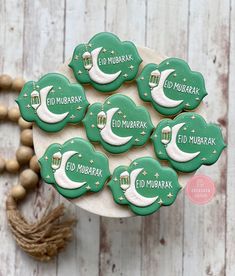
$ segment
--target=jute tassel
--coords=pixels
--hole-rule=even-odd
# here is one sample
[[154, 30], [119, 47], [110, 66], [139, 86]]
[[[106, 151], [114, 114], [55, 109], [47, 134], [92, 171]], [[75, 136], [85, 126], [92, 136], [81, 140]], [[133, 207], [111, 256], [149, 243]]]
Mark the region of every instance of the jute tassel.
[[17, 207], [17, 202], [10, 193], [6, 201], [6, 208], [9, 225], [15, 239], [18, 245], [28, 254], [34, 258], [41, 261], [48, 261], [58, 254], [58, 252], [64, 248], [72, 236], [72, 226], [76, 220], [73, 219], [67, 220], [63, 222], [58, 222], [58, 219], [64, 215], [64, 208], [63, 204], [48, 212], [47, 207], [45, 213], [39, 221], [31, 224], [25, 219]]

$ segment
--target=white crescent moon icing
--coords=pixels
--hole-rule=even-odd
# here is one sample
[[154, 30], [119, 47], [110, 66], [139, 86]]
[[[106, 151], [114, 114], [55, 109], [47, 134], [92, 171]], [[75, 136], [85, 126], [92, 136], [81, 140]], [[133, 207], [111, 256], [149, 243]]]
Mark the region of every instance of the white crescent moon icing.
[[46, 87], [41, 89], [40, 92], [40, 97], [41, 103], [37, 109], [36, 108], [36, 112], [38, 116], [43, 122], [48, 123], [57, 123], [65, 119], [69, 113], [69, 112], [64, 113], [60, 114], [56, 114], [51, 112], [47, 107], [46, 102], [47, 96], [49, 92], [52, 88], [54, 86], [48, 86]]
[[75, 151], [68, 151], [62, 155], [62, 159], [60, 167], [55, 171], [54, 176], [55, 179], [57, 184], [61, 187], [67, 189], [75, 189], [79, 188], [85, 184], [87, 183], [85, 182], [78, 182], [70, 180], [67, 176], [65, 171], [65, 167], [68, 160], [71, 157], [78, 153]]
[[118, 77], [121, 73], [121, 71], [116, 72], [118, 73], [111, 74], [103, 73], [105, 72], [101, 71], [99, 67], [97, 62], [99, 53], [102, 49], [102, 47], [101, 47], [94, 49], [91, 53], [92, 60], [92, 64], [93, 64], [91, 68], [88, 72], [91, 79], [95, 82], [99, 84], [107, 84], [112, 82], [118, 78]]
[[147, 197], [147, 198], [139, 194], [136, 189], [135, 185], [136, 179], [141, 171], [143, 170], [143, 168], [139, 168], [134, 170], [130, 173], [130, 187], [126, 190], [124, 194], [126, 198], [128, 201], [136, 206], [141, 207], [145, 207], [150, 205], [154, 203], [158, 198], [158, 196], [150, 198]]
[[101, 130], [100, 134], [103, 140], [111, 145], [119, 146], [123, 145], [127, 143], [131, 140], [133, 136], [121, 137], [113, 133], [111, 126], [112, 117], [113, 117], [115, 113], [120, 109], [118, 108], [110, 108], [106, 113], [107, 118], [106, 119], [106, 123], [105, 127]]
[[167, 97], [164, 92], [164, 83], [167, 78], [171, 73], [175, 71], [174, 69], [169, 69], [162, 71], [160, 77], [159, 84], [151, 90], [151, 95], [154, 101], [158, 104], [164, 107], [167, 107], [172, 108], [177, 106], [183, 102], [183, 100], [173, 100]]
[[190, 153], [184, 152], [180, 150], [176, 143], [176, 140], [178, 132], [180, 129], [185, 123], [181, 123], [172, 127], [172, 133], [171, 140], [166, 146], [166, 151], [169, 157], [175, 161], [178, 162], [185, 162], [189, 161], [193, 159], [200, 154], [200, 151], [194, 153]]

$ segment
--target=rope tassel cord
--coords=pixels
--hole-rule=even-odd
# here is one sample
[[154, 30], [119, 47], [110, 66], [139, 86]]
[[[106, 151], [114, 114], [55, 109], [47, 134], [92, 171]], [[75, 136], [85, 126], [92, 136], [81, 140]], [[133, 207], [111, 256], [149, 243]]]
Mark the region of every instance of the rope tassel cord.
[[[21, 129], [21, 136], [20, 138], [22, 146], [17, 150], [15, 159], [5, 161], [0, 155], [0, 173], [4, 173], [5, 169], [8, 173], [17, 173], [20, 169], [20, 167], [28, 165], [31, 169], [25, 169], [20, 173], [19, 184], [12, 187], [6, 201], [6, 212], [10, 229], [19, 247], [32, 257], [40, 261], [48, 261], [58, 254], [60, 250], [64, 249], [66, 245], [72, 236], [73, 225], [75, 222], [74, 218], [62, 221], [60, 220], [64, 215], [64, 205], [62, 204], [50, 211], [51, 201], [49, 201], [44, 213], [40, 219], [33, 223], [28, 222], [19, 209], [17, 205], [18, 201], [24, 199], [28, 190], [36, 187], [39, 180], [38, 174], [39, 172], [39, 166], [33, 150], [32, 132], [31, 128], [32, 124], [23, 120], [17, 106], [9, 109], [0, 103], [0, 120], [8, 119], [13, 122], [18, 122]], [[0, 88], [7, 90], [11, 90], [20, 91], [25, 83], [23, 79], [19, 78], [13, 79], [7, 75], [0, 75]]]
[[25, 252], [33, 257], [38, 260], [43, 261], [48, 261], [52, 258], [57, 255], [60, 250], [64, 249], [68, 241], [71, 240], [72, 234], [72, 226], [76, 220], [73, 219], [67, 220], [63, 222], [58, 223], [59, 218], [61, 218], [64, 214], [64, 205], [62, 204], [57, 207], [51, 211], [43, 215], [41, 219], [34, 223], [30, 224], [23, 216], [17, 207], [17, 203], [15, 199], [10, 195], [7, 197], [6, 206], [7, 216], [10, 228], [17, 243]]

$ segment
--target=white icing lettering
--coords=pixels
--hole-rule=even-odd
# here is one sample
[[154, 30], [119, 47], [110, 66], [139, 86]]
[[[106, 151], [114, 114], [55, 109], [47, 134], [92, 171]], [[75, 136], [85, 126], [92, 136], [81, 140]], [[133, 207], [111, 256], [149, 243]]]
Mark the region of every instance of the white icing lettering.
[[132, 54], [128, 54], [120, 56], [108, 57], [107, 60], [107, 64], [106, 62], [101, 65], [107, 65], [105, 64], [109, 65], [111, 64], [113, 65], [121, 63], [128, 62], [133, 60]]
[[190, 94], [199, 95], [200, 88], [193, 86], [188, 85], [179, 83], [178, 82], [174, 82], [167, 80], [165, 80], [164, 84], [164, 88], [172, 89], [176, 91], [177, 92]]
[[94, 167], [85, 166], [81, 164], [76, 164], [72, 162], [67, 162], [66, 167], [66, 171], [77, 172], [81, 173], [79, 174], [84, 174], [93, 176], [102, 177], [102, 169], [101, 169]]
[[119, 120], [112, 120], [112, 127], [115, 128], [119, 128], [136, 129], [147, 129], [147, 122], [141, 121], [135, 121]]
[[174, 188], [172, 186], [172, 181], [162, 180], [136, 180], [136, 186], [137, 190], [139, 188], [146, 188], [144, 187], [148, 188], [155, 189], [157, 188], [158, 189], [170, 189]]
[[178, 135], [177, 140], [177, 141], [179, 144], [183, 144], [187, 143], [190, 144], [202, 145], [206, 145], [215, 146], [216, 144], [215, 138], [211, 137], [191, 136], [187, 137], [186, 135]]
[[48, 106], [52, 106], [56, 104], [57, 105], [61, 105], [74, 104], [82, 102], [82, 96], [72, 96], [70, 97], [59, 97], [51, 98], [47, 98], [47, 104]]

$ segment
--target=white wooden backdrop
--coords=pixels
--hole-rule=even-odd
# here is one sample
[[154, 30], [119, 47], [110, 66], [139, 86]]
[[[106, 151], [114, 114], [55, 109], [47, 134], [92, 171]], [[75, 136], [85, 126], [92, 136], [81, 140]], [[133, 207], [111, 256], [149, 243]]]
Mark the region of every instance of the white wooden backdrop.
[[[53, 261], [47, 264], [36, 262], [22, 252], [15, 244], [8, 229], [5, 213], [5, 199], [7, 191], [18, 179], [5, 174], [0, 176], [0, 276], [45, 275], [51, 276], [56, 275], [83, 275], [87, 276], [100, 275], [146, 276], [159, 275], [168, 276], [235, 275], [235, 129], [234, 125], [235, 117], [235, 0], [178, 0], [164, 1], [156, 0], [33, 0], [0, 0], [0, 73], [4, 72], [13, 75], [23, 75], [27, 79], [37, 79], [43, 74], [55, 70], [60, 63], [71, 56], [74, 46], [89, 39], [94, 34], [101, 31], [110, 31], [115, 33], [122, 39], [132, 40], [139, 45], [148, 46], [163, 54], [187, 59], [193, 70], [201, 71], [205, 76], [208, 93], [206, 104], [210, 120], [221, 124], [228, 147], [217, 164], [211, 167], [203, 167], [200, 171], [212, 177], [216, 184], [217, 193], [212, 202], [205, 206], [194, 206], [182, 192], [174, 205], [146, 218], [112, 219], [98, 217], [77, 208], [55, 194], [55, 205], [63, 201], [68, 208], [69, 212], [75, 215], [78, 219], [74, 238], [66, 250]], [[41, 185], [37, 191], [31, 195], [23, 209], [26, 216], [32, 219], [40, 216], [52, 191], [48, 185]], [[19, 130], [13, 125], [0, 123], [0, 154], [8, 158], [12, 157], [18, 145]], [[6, 94], [1, 92], [0, 101], [13, 106], [14, 93]]]

